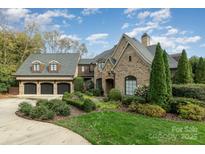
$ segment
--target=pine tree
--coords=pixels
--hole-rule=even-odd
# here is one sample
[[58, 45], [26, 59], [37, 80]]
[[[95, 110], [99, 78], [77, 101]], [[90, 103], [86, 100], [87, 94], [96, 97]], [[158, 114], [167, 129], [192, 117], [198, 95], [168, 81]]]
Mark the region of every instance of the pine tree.
[[162, 50], [160, 45], [158, 42], [156, 49], [155, 57], [154, 58], [152, 63], [150, 79], [150, 84], [149, 95], [152, 102], [157, 104], [163, 106], [166, 101], [167, 97], [166, 77], [165, 70], [165, 69], [163, 57], [163, 50]]
[[192, 81], [192, 76], [190, 71], [191, 71], [189, 62], [187, 56], [186, 52], [187, 51], [183, 50], [179, 60], [176, 74], [175, 78], [175, 82], [179, 84], [184, 84], [193, 82]]
[[196, 83], [205, 83], [205, 61], [201, 56], [199, 60], [199, 61], [196, 67], [195, 79]]
[[172, 95], [172, 85], [171, 76], [170, 69], [169, 65], [166, 51], [164, 49], [163, 56], [164, 64], [165, 68], [166, 80], [167, 92], [169, 99]]

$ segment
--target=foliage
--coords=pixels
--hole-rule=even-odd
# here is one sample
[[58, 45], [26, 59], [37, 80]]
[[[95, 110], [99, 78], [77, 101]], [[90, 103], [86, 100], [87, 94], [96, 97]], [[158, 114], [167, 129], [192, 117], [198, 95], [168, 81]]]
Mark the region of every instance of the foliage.
[[98, 88], [93, 90], [93, 95], [96, 96], [101, 96], [101, 90]]
[[145, 104], [136, 103], [132, 103], [129, 107], [129, 109], [130, 111], [145, 115], [147, 115], [153, 117], [164, 117], [166, 115], [166, 111], [164, 109], [157, 105]]
[[49, 109], [52, 109], [53, 105], [54, 104], [49, 101], [45, 99], [41, 99], [37, 101], [36, 106], [44, 106]]
[[94, 84], [92, 80], [88, 80], [86, 81], [85, 82], [85, 89], [88, 91], [92, 90], [93, 88], [94, 90]]
[[6, 65], [0, 64], [0, 92], [7, 92], [9, 87], [16, 84], [14, 83], [16, 82], [14, 76], [11, 75], [15, 72], [16, 68], [15, 65]]
[[189, 60], [190, 63], [192, 67], [192, 71], [194, 75], [195, 74], [197, 65], [198, 65], [199, 59], [198, 57], [194, 56], [192, 56]]
[[174, 86], [173, 84], [173, 96], [180, 97], [194, 98], [195, 99], [204, 100], [205, 102], [205, 84], [189, 84], [179, 85], [175, 84]]
[[83, 110], [87, 112], [90, 112], [96, 109], [96, 104], [90, 99], [85, 99], [83, 105]]
[[[91, 143], [95, 145], [157, 145], [194, 145], [192, 144], [201, 145], [205, 145], [205, 124], [202, 122], [189, 122], [169, 120], [164, 119], [160, 118], [155, 118], [136, 114], [121, 112], [106, 111], [104, 112], [94, 112], [87, 114], [58, 121], [54, 122], [58, 125], [62, 126], [79, 134], [85, 138]], [[183, 133], [180, 131], [178, 131], [182, 129], [191, 130], [199, 135], [196, 140], [196, 137], [187, 139], [187, 138], [183, 136], [189, 136], [191, 132], [187, 131]]]
[[72, 94], [68, 92], [65, 92], [62, 98], [63, 101], [67, 101], [66, 100], [71, 98], [72, 96]]
[[167, 94], [166, 77], [164, 62], [163, 57], [163, 52], [159, 43], [158, 43], [156, 48], [156, 52], [152, 63], [151, 70], [150, 81], [149, 96], [151, 101], [158, 103], [158, 105], [162, 105], [166, 102], [167, 98]]
[[165, 67], [166, 81], [167, 93], [169, 99], [172, 95], [172, 85], [171, 76], [170, 69], [169, 65], [166, 51], [164, 51], [163, 54], [164, 65]]
[[82, 77], [76, 77], [74, 80], [74, 90], [76, 91], [83, 92], [84, 88], [84, 82]]
[[199, 61], [196, 67], [195, 76], [195, 82], [198, 83], [204, 83], [205, 85], [205, 61], [201, 56], [199, 60]]
[[32, 110], [32, 105], [26, 102], [23, 102], [19, 104], [19, 111], [23, 113], [24, 115], [28, 116], [29, 115], [31, 110]]
[[175, 82], [179, 84], [184, 84], [191, 83], [192, 81], [192, 74], [190, 70], [190, 67], [186, 52], [187, 51], [183, 50], [179, 60], [176, 74], [175, 78]]
[[183, 118], [188, 119], [200, 121], [205, 119], [205, 108], [199, 106], [195, 104], [193, 104], [189, 103], [185, 105], [181, 105], [179, 108], [179, 116]]
[[149, 99], [148, 95], [149, 91], [149, 87], [145, 85], [141, 86], [138, 86], [135, 92], [135, 95], [140, 97], [144, 98], [144, 99], [147, 103]]
[[74, 106], [80, 109], [83, 109], [83, 104], [84, 102], [79, 100], [69, 99], [68, 100], [67, 98], [66, 103]]
[[167, 110], [167, 112], [174, 113], [174, 114], [178, 114], [179, 112], [179, 106], [181, 105], [185, 105], [189, 103], [195, 104], [200, 106], [205, 107], [205, 102], [195, 99], [189, 98], [178, 97], [174, 97], [170, 99], [169, 102], [169, 106]]
[[56, 113], [56, 115], [65, 116], [69, 115], [70, 113], [70, 107], [66, 104], [67, 103], [61, 100], [55, 99], [54, 99], [49, 102], [53, 104], [53, 105], [51, 109], [52, 111]]
[[[37, 106], [33, 107], [30, 113], [30, 117], [33, 119], [36, 119], [47, 120], [47, 118], [51, 118], [52, 119], [54, 117], [54, 112], [49, 110], [49, 109], [46, 108], [46, 106], [40, 105], [41, 106]], [[51, 116], [52, 114], [53, 116]]]
[[110, 90], [108, 96], [109, 100], [119, 101], [123, 98], [122, 97], [120, 90], [114, 88]]
[[122, 104], [126, 106], [130, 105], [132, 102], [137, 103], [146, 103], [146, 101], [143, 97], [135, 96], [123, 96], [122, 99]]
[[110, 101], [106, 102], [100, 101], [96, 102], [95, 103], [97, 108], [99, 108], [101, 110], [114, 110], [118, 108], [119, 108], [119, 103], [114, 102]]

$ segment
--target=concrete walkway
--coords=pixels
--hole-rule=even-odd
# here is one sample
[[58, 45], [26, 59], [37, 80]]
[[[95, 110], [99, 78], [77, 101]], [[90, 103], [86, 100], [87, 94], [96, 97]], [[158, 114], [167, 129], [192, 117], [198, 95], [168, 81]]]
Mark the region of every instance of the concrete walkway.
[[0, 144], [29, 144], [36, 145], [41, 144], [45, 145], [50, 144], [83, 144], [90, 144], [89, 142], [79, 135], [65, 128], [60, 127], [53, 124], [46, 123], [35, 121], [24, 119], [19, 117], [15, 115], [15, 111], [17, 111], [18, 105], [20, 102], [24, 101], [28, 101], [32, 103], [33, 104], [35, 104], [35, 101], [23, 99], [13, 98], [9, 99], [0, 99]]

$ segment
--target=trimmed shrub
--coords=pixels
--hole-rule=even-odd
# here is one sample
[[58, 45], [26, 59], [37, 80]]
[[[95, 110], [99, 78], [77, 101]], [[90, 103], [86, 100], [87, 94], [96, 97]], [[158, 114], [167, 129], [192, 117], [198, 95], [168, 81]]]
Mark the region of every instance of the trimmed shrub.
[[64, 101], [71, 98], [72, 96], [72, 94], [68, 92], [65, 92], [62, 98], [63, 102]]
[[179, 108], [179, 115], [181, 118], [193, 120], [200, 121], [205, 119], [205, 108], [201, 107], [198, 105], [190, 103], [189, 103], [185, 105], [181, 105]]
[[129, 107], [129, 111], [135, 112], [141, 114], [153, 117], [164, 117], [166, 115], [166, 111], [164, 109], [157, 105], [146, 104], [132, 103]]
[[189, 103], [195, 104], [200, 106], [205, 107], [205, 102], [195, 99], [189, 98], [177, 97], [173, 97], [175, 98], [170, 99], [168, 105], [169, 103], [169, 106], [167, 112], [178, 114], [178, 110], [180, 105], [187, 105]]
[[38, 100], [36, 104], [36, 106], [44, 106], [48, 109], [50, 109], [48, 110], [52, 109], [53, 105], [53, 103], [47, 100], [41, 99], [42, 100]]
[[85, 99], [83, 105], [83, 110], [87, 112], [90, 112], [96, 109], [96, 105], [93, 101], [89, 99]]
[[52, 111], [56, 113], [56, 115], [66, 116], [70, 114], [70, 107], [66, 104], [67, 103], [61, 100], [53, 99], [55, 100], [51, 100], [50, 103], [54, 104], [53, 105], [51, 109]]
[[145, 85], [141, 86], [138, 86], [135, 92], [135, 94], [136, 96], [144, 98], [147, 103], [148, 101], [148, 97], [149, 87]]
[[54, 112], [50, 110], [46, 110], [46, 112], [44, 112], [44, 114], [39, 118], [42, 120], [49, 120], [54, 118], [55, 113]]
[[205, 84], [192, 84], [178, 85], [174, 84], [176, 85], [173, 85], [172, 89], [173, 93], [173, 96], [180, 97], [194, 98], [195, 99], [204, 100], [205, 102]]
[[83, 101], [76, 100], [68, 99], [67, 98], [66, 103], [74, 106], [80, 109], [83, 109]]
[[[53, 111], [48, 110], [45, 106], [41, 105], [41, 106], [37, 106], [33, 107], [30, 113], [30, 117], [33, 119], [43, 119], [41, 118], [47, 119], [44, 117], [53, 117], [49, 115], [52, 113], [48, 113]], [[54, 112], [53, 115], [54, 117]]]
[[118, 101], [119, 101], [123, 98], [122, 97], [120, 90], [114, 88], [110, 90], [108, 96], [109, 100]]
[[101, 96], [101, 90], [99, 89], [94, 89], [93, 91], [93, 95], [96, 96]]
[[82, 77], [76, 77], [74, 80], [74, 90], [77, 91], [83, 92], [84, 88], [84, 81]]
[[28, 116], [29, 115], [31, 110], [32, 110], [32, 105], [26, 102], [23, 102], [19, 104], [19, 111], [23, 113], [24, 115]]

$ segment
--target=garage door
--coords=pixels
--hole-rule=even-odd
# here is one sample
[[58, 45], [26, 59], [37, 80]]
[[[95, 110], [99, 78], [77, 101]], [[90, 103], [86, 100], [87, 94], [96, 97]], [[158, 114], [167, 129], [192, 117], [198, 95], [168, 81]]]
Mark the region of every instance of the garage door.
[[68, 83], [59, 83], [58, 82], [57, 87], [58, 94], [64, 94], [65, 92], [69, 92], [70, 94], [70, 84]]
[[36, 88], [36, 84], [34, 83], [25, 83], [24, 86], [24, 94], [36, 94], [37, 92]]
[[41, 94], [53, 94], [53, 84], [51, 83], [42, 83], [41, 86]]

